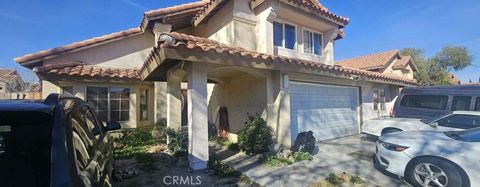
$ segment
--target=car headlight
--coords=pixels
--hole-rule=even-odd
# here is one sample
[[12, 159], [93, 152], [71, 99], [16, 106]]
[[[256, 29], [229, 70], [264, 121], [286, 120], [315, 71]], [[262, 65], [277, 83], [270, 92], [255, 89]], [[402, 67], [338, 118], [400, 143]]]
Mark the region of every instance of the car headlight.
[[403, 146], [395, 144], [385, 142], [381, 141], [380, 142], [384, 148], [388, 149], [389, 150], [400, 152], [405, 150], [409, 148], [410, 147], [404, 146]]

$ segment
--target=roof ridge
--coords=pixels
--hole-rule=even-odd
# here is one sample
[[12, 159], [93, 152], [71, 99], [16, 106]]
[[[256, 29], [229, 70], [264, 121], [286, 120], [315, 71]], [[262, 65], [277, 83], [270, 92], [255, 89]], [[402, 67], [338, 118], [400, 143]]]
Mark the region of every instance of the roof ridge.
[[209, 1], [202, 0], [200, 1], [191, 2], [189, 3], [179, 4], [172, 6], [166, 7], [150, 10], [144, 12], [144, 15], [150, 16], [154, 16], [156, 14], [162, 15], [160, 14], [164, 12], [160, 12], [163, 10], [171, 9], [175, 9], [184, 10], [179, 8], [186, 6], [187, 5], [194, 5], [198, 4], [198, 6], [204, 5], [208, 3]]
[[95, 44], [112, 40], [120, 37], [127, 36], [140, 33], [142, 32], [140, 28], [136, 27], [137, 28], [132, 28], [103, 35], [75, 42], [58, 47], [48, 49], [39, 51], [34, 53], [26, 54], [22, 56], [14, 58], [14, 61], [21, 64], [25, 62], [41, 58], [43, 58], [56, 54], [70, 51], [76, 49], [89, 46]]
[[379, 55], [384, 54], [391, 52], [399, 52], [399, 50], [397, 49], [392, 49], [390, 50], [379, 52], [372, 53], [364, 55], [348, 58], [337, 61], [336, 63], [340, 63], [346, 61], [354, 59], [367, 57]]

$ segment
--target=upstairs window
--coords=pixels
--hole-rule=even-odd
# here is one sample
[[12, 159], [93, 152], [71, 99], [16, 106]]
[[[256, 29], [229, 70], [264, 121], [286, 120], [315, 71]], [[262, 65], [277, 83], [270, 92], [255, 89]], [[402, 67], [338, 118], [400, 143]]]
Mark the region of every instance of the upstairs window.
[[274, 45], [277, 46], [285, 48], [294, 50], [296, 42], [296, 27], [292, 25], [278, 22], [273, 22], [273, 26], [274, 32], [273, 31], [274, 37]]
[[322, 34], [313, 32], [306, 30], [304, 30], [303, 33], [303, 39], [304, 53], [314, 54], [317, 55], [321, 55], [322, 47]]

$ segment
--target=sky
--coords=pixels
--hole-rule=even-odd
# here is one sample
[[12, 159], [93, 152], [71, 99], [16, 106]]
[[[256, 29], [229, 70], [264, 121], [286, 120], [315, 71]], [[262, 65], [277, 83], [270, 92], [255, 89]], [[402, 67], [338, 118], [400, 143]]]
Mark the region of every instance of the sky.
[[[399, 49], [411, 47], [424, 49], [427, 57], [434, 55], [443, 47], [449, 45], [456, 45], [465, 46], [474, 57], [474, 62], [473, 66], [455, 73], [462, 82], [478, 81], [480, 74], [480, 1], [475, 0], [334, 0], [320, 0], [332, 13], [350, 18], [350, 24], [345, 28], [346, 38], [337, 41], [335, 45], [335, 56], [337, 60], [393, 49]], [[0, 0], [0, 67], [15, 68], [28, 80], [32, 80], [33, 74], [29, 70], [18, 65], [13, 61], [14, 57], [43, 50], [102, 35], [139, 26], [144, 11], [190, 2], [194, 0], [79, 0], [75, 1], [55, 0], [44, 0], [40, 1], [22, 0], [9, 1], [5, 0]]]

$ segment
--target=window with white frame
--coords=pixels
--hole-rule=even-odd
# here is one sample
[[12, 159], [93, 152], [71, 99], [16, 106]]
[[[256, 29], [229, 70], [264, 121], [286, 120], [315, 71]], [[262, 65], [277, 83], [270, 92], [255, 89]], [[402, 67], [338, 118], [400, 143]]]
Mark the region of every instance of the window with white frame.
[[104, 87], [87, 87], [87, 101], [90, 105], [94, 107], [98, 117], [100, 119], [103, 121], [129, 121], [130, 92], [130, 88]]
[[284, 23], [277, 22], [273, 22], [274, 45], [276, 46], [294, 50], [295, 49], [296, 39], [296, 27], [292, 25]]
[[321, 55], [322, 53], [322, 45], [323, 39], [322, 34], [314, 32], [309, 31], [307, 30], [303, 30], [303, 41], [304, 53], [314, 54], [317, 55]]

